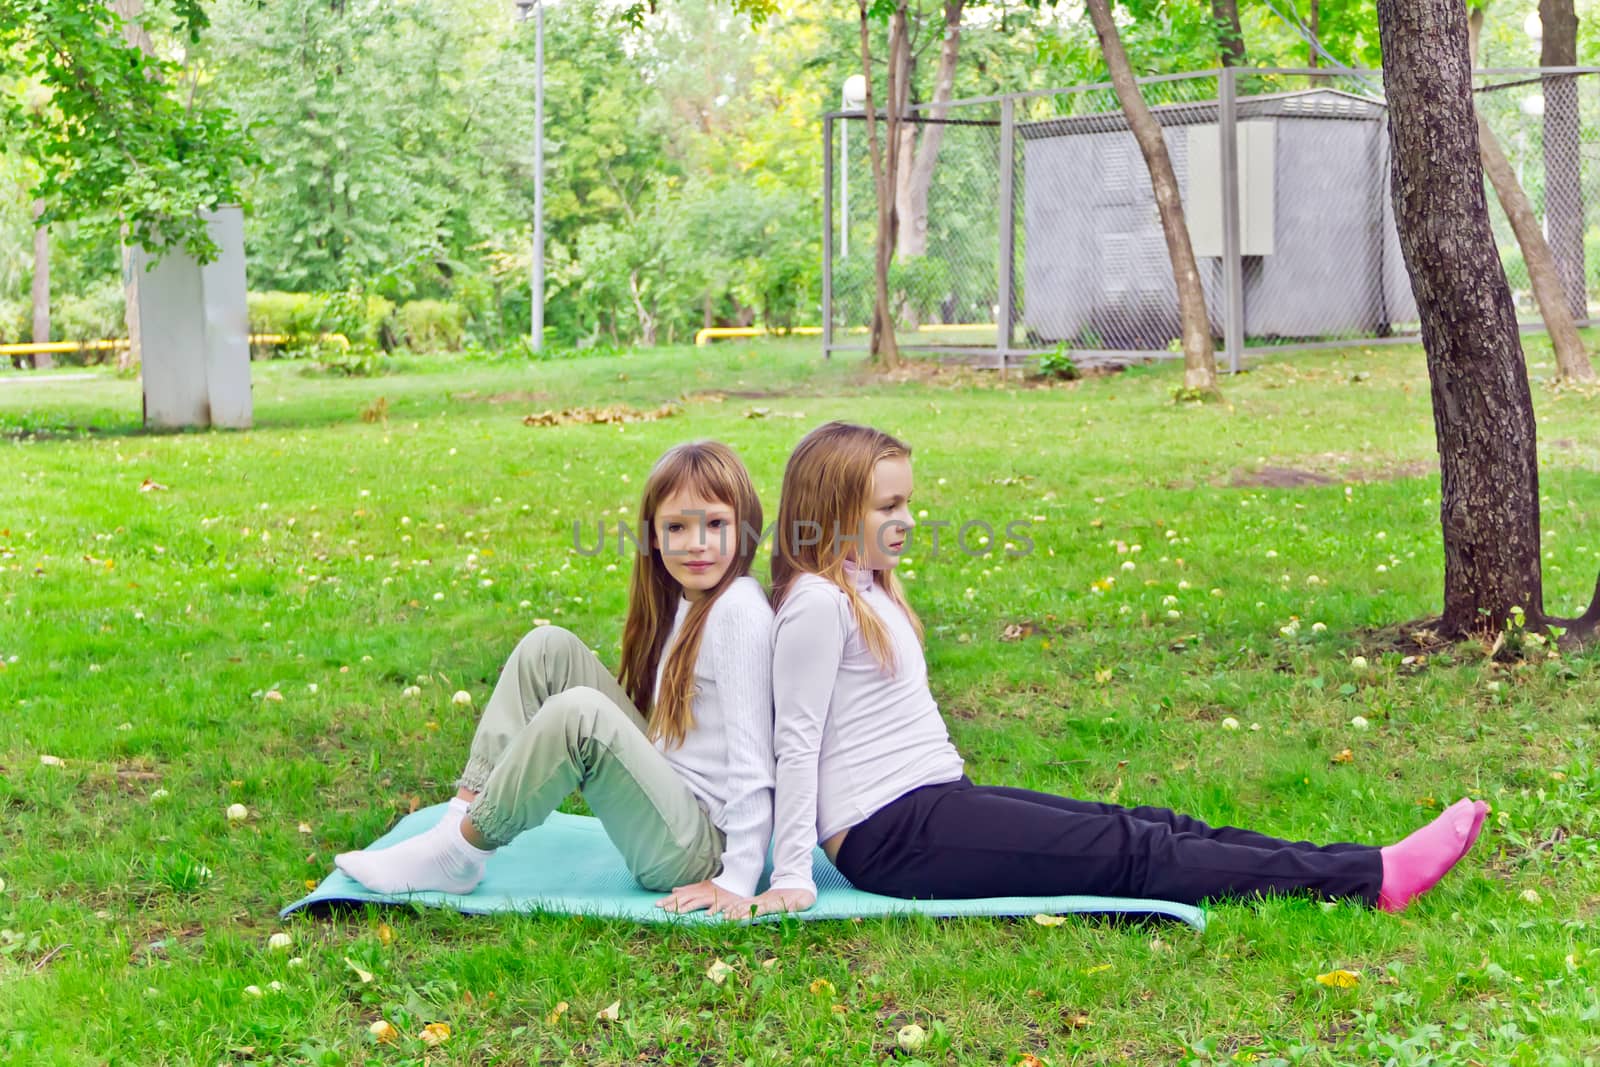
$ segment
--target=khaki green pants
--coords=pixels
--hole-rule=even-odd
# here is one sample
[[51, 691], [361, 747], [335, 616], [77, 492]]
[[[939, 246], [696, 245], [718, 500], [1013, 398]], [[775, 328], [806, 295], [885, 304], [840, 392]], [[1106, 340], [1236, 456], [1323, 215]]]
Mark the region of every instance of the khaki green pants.
[[625, 692], [589, 647], [564, 628], [547, 626], [534, 629], [521, 640], [504, 667], [477, 729], [458, 787], [478, 793], [468, 815], [485, 840], [498, 847], [543, 822], [575, 789], [580, 791], [637, 880], [648, 889], [662, 891], [711, 878], [720, 871], [725, 838], [683, 780], [646, 736], [646, 723]]

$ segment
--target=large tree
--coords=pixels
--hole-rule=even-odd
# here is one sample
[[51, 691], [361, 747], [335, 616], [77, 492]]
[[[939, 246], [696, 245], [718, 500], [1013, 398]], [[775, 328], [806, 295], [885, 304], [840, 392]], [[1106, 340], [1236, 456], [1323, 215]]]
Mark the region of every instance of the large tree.
[[1441, 472], [1441, 513], [1445, 554], [1444, 605], [1438, 629], [1448, 637], [1499, 630], [1520, 611], [1532, 625], [1560, 624], [1591, 633], [1600, 617], [1600, 587], [1586, 615], [1576, 620], [1557, 619], [1544, 612], [1540, 544], [1540, 506], [1534, 413], [1512, 298], [1490, 229], [1471, 82], [1467, 11], [1461, 0], [1378, 0], [1386, 95], [1390, 106], [1394, 204], [1402, 249], [1419, 311], [1429, 373]]

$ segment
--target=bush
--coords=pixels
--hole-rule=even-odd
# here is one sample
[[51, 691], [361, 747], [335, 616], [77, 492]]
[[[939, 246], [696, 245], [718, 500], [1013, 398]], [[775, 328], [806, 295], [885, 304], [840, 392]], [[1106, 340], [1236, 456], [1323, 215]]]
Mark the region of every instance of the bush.
[[465, 319], [463, 308], [456, 303], [436, 300], [415, 300], [401, 306], [398, 315], [402, 342], [413, 351], [445, 350], [460, 351], [464, 339]]
[[[119, 277], [105, 277], [79, 294], [61, 295], [52, 308], [52, 335], [58, 339], [78, 342], [127, 337], [124, 291]], [[113, 357], [113, 352], [103, 350], [55, 354], [57, 364], [80, 365], [103, 362]]]
[[[269, 291], [247, 295], [251, 334], [279, 335], [287, 338], [280, 351], [289, 356], [310, 355], [324, 332], [344, 335], [353, 348], [389, 348], [393, 346], [393, 303], [381, 297], [353, 291], [334, 293], [293, 293]], [[273, 350], [262, 345], [257, 351]]]

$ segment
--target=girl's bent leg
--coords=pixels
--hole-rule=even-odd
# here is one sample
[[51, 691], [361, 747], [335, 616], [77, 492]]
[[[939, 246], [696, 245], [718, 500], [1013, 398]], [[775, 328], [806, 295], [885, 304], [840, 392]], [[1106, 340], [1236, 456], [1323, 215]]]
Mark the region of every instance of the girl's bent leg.
[[1367, 849], [1372, 847], [1343, 841], [1319, 846], [1311, 841], [1291, 841], [1232, 826], [1214, 827], [1192, 817], [1167, 809], [1148, 806], [1124, 807], [1109, 803], [1085, 801], [1073, 798], [1008, 787], [984, 787], [992, 793], [1067, 811], [1089, 814], [1125, 814], [1143, 821], [1165, 824], [1174, 832], [1194, 834], [1208, 839], [1261, 848], [1286, 848], [1335, 852]]
[[1326, 899], [1355, 898], [1371, 905], [1377, 902], [1385, 873], [1380, 849], [1363, 847], [1341, 852], [1251, 846], [1175, 831], [1167, 823], [1142, 820], [1124, 811], [1109, 813], [1069, 810], [1008, 795], [1005, 791], [959, 785], [912, 792], [853, 830], [840, 853], [841, 872], [861, 889], [903, 897], [964, 898], [992, 896], [1085, 894], [1160, 899], [1188, 903], [1261, 894], [1308, 894]]
[[724, 839], [687, 785], [650, 741], [630, 706], [620, 707], [601, 690], [579, 685], [550, 697], [505, 748], [468, 817], [476, 831], [491, 845], [504, 845], [525, 830], [540, 824], [575, 790], [580, 790], [638, 881], [647, 888], [663, 890], [709, 878], [718, 872]]
[[602, 692], [626, 715], [630, 715], [641, 733], [646, 727], [643, 718], [633, 706], [625, 691], [592, 651], [575, 635], [562, 627], [544, 626], [531, 631], [522, 638], [505, 664], [488, 703], [480, 718], [467, 763], [457, 783], [460, 798], [471, 799], [480, 792], [505, 750], [552, 696], [579, 685]]
[[724, 840], [689, 789], [635, 723], [635, 716], [597, 689], [578, 685], [551, 696], [507, 745], [466, 818], [445, 819], [423, 834], [387, 848], [339, 854], [336, 865], [370, 889], [393, 893], [432, 890], [464, 894], [476, 887], [495, 848], [543, 822], [572, 791], [579, 788], [637, 879], [649, 889], [666, 889], [703, 880], [718, 872]]

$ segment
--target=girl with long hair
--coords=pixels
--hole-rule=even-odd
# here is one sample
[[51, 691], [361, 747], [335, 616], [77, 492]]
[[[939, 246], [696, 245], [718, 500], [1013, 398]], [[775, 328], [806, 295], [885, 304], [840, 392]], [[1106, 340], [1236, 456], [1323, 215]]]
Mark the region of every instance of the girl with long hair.
[[913, 523], [911, 450], [905, 443], [870, 427], [835, 422], [813, 429], [793, 452], [783, 479], [773, 560], [776, 791], [773, 887], [749, 903], [742, 915], [805, 909], [815, 901], [811, 851], [818, 842], [843, 875], [860, 889], [905, 898], [1083, 894], [1195, 902], [1267, 894], [1299, 894], [1352, 899], [1397, 912], [1437, 882], [1472, 847], [1488, 806], [1465, 798], [1404, 840], [1385, 847], [1286, 841], [1239, 828], [1215, 827], [1162, 808], [1120, 806], [970, 782], [928, 687], [921, 626], [893, 572]]
[[416, 837], [384, 849], [342, 853], [335, 864], [369, 889], [394, 893], [429, 890], [466, 894], [476, 886], [494, 849], [544, 821], [576, 788], [645, 888], [672, 891], [657, 903], [671, 911], [718, 909], [750, 898], [766, 861], [771, 828], [773, 775], [770, 605], [750, 569], [762, 528], [762, 508], [744, 464], [725, 444], [703, 440], [676, 446], [659, 458], [645, 482], [638, 517], [650, 540], [634, 557], [619, 673], [613, 677], [590, 648], [565, 628], [542, 626], [523, 637], [506, 664], [478, 725], [457, 791], [440, 823]]

